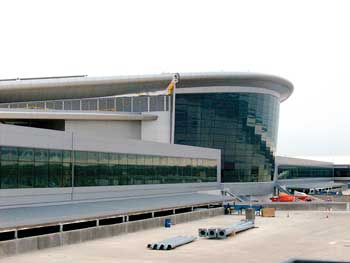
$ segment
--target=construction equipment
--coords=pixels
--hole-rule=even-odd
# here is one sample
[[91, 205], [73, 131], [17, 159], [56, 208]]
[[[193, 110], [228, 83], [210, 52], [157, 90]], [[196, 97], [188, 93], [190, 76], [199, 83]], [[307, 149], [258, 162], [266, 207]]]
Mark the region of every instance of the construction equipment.
[[149, 243], [146, 247], [155, 250], [168, 250], [173, 249], [182, 245], [184, 245], [194, 241], [195, 239], [196, 241], [196, 237], [192, 236], [178, 236], [170, 238], [154, 243]]
[[295, 191], [294, 190], [294, 195], [286, 189], [282, 187], [283, 186], [277, 184], [275, 187], [278, 189], [280, 195], [271, 197], [270, 200], [273, 202], [287, 202], [306, 201], [312, 201], [313, 199], [313, 198], [306, 194], [301, 192]]
[[237, 223], [237, 224], [222, 228], [211, 228], [207, 229], [203, 228], [198, 229], [199, 236], [202, 237], [210, 239], [222, 239], [226, 238], [230, 235], [234, 235], [235, 234], [255, 227], [254, 221], [250, 220], [242, 220], [241, 222]]
[[229, 196], [235, 198], [235, 200], [240, 201], [238, 202], [243, 202], [247, 200], [245, 200], [241, 197], [231, 192], [227, 189], [223, 189], [222, 191], [221, 189], [221, 194], [224, 196]]
[[224, 205], [224, 209], [226, 214], [230, 214], [235, 211], [239, 212], [237, 213], [241, 215], [244, 209], [244, 211], [249, 208], [253, 208], [254, 209], [256, 214], [259, 215], [260, 215], [260, 212], [263, 207], [262, 205], [258, 205], [242, 204], [228, 203]]
[[283, 192], [279, 192], [281, 193], [277, 196], [272, 197], [269, 199], [273, 202], [295, 202], [296, 199], [295, 196], [287, 194]]
[[212, 239], [216, 238], [217, 236], [217, 228], [209, 228], [207, 231], [207, 238]]
[[199, 230], [198, 228], [198, 233], [199, 237], [207, 237], [208, 231], [208, 230], [204, 228], [200, 228]]
[[254, 228], [254, 222], [252, 221], [243, 221], [235, 225], [230, 226], [226, 228], [220, 229], [217, 230], [217, 238], [222, 239], [227, 238], [229, 235], [238, 233], [249, 229]]

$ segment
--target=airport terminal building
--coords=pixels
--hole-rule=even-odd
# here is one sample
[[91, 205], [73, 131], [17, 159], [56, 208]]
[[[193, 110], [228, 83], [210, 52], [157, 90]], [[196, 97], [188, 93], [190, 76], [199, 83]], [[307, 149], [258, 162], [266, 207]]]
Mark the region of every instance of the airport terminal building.
[[276, 149], [280, 103], [287, 99], [293, 92], [293, 85], [287, 80], [274, 76], [249, 73], [185, 73], [119, 77], [97, 77], [75, 76], [44, 78], [0, 80], [0, 133], [1, 173], [0, 206], [11, 205], [114, 198], [153, 196], [157, 195], [200, 192], [227, 189], [238, 195], [271, 195], [278, 176], [276, 165]]

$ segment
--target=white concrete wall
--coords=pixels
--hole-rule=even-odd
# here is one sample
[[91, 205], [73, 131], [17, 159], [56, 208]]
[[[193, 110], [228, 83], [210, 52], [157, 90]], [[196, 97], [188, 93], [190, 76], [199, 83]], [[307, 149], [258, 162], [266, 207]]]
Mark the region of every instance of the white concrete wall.
[[103, 138], [109, 140], [113, 140], [117, 138], [137, 139], [140, 140], [141, 138], [141, 121], [85, 121], [65, 120], [65, 131], [73, 133], [77, 135], [86, 136], [97, 138]]
[[158, 115], [158, 119], [154, 121], [142, 121], [141, 133], [141, 137], [143, 141], [150, 141], [166, 143], [170, 143], [170, 111], [166, 112], [152, 112], [152, 114], [157, 115]]

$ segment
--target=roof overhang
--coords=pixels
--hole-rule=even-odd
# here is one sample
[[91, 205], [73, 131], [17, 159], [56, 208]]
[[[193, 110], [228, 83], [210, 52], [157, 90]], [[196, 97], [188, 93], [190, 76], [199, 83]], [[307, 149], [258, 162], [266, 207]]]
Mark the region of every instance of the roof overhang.
[[300, 183], [296, 183], [292, 185], [287, 185], [287, 188], [294, 189], [313, 189], [318, 188], [322, 189], [327, 188], [335, 188], [344, 186], [344, 184], [342, 183], [337, 183], [330, 181], [332, 182], [316, 182]]
[[32, 110], [4, 109], [0, 109], [0, 119], [29, 119], [62, 120], [76, 120], [111, 121], [151, 121], [159, 119], [157, 115], [141, 113], [126, 113], [104, 112], [100, 111], [96, 112], [88, 111], [61, 111], [47, 110], [49, 111], [41, 110]]
[[[12, 102], [35, 101], [63, 99], [69, 99], [99, 97], [110, 96], [134, 93], [151, 92], [165, 90], [172, 79], [174, 74], [166, 73], [167, 74], [136, 76], [96, 77], [88, 77], [84, 76], [60, 78], [26, 79], [0, 81], [0, 103]], [[177, 88], [183, 88], [206, 87], [211, 86], [215, 87], [222, 86], [231, 86], [250, 87], [267, 89], [279, 93], [281, 101], [285, 100], [293, 93], [293, 86], [291, 82], [282, 78], [270, 75], [251, 73], [180, 73], [180, 79]]]
[[333, 168], [333, 163], [331, 162], [318, 161], [314, 160], [297, 158], [281, 156], [276, 156], [276, 160], [275, 161], [278, 166], [287, 166], [310, 167], [320, 167]]

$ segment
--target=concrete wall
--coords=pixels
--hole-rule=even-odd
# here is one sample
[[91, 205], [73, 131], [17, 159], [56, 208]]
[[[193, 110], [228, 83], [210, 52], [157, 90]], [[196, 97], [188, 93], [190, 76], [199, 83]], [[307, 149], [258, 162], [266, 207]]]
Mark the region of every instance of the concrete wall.
[[275, 210], [300, 210], [321, 211], [326, 211], [329, 209], [333, 211], [349, 211], [349, 203], [339, 202], [304, 202], [296, 203], [298, 202], [288, 203], [284, 203], [278, 202], [280, 203], [269, 203], [261, 204], [265, 207], [273, 207], [277, 209]]
[[176, 157], [205, 158], [220, 160], [220, 150], [198, 147], [181, 145], [177, 145], [165, 143], [149, 142], [139, 140], [135, 140], [117, 137], [112, 140], [106, 138], [102, 136], [96, 136], [98, 137], [81, 135], [69, 132], [56, 131], [43, 129], [34, 128], [0, 124], [0, 145], [7, 146], [32, 147], [40, 148], [61, 149], [71, 150], [92, 151], [111, 152], [137, 154], [144, 154], [166, 156]]
[[88, 187], [82, 187], [50, 188], [38, 188], [16, 189], [0, 189], [0, 208], [12, 206], [10, 207], [44, 203], [49, 203], [53, 204], [57, 203], [68, 202], [95, 200], [121, 199], [143, 197], [148, 197], [192, 192], [216, 190], [220, 188], [219, 183], [191, 183], [187, 184], [165, 184], [143, 185], [108, 186]]
[[150, 141], [166, 143], [170, 143], [170, 111], [166, 112], [152, 112], [153, 115], [158, 115], [158, 119], [155, 121], [142, 121], [141, 130], [142, 130], [141, 135], [141, 139], [145, 141]]
[[137, 221], [121, 223], [119, 224], [95, 227], [65, 232], [61, 232], [47, 235], [26, 238], [0, 242], [0, 257], [7, 256], [53, 247], [78, 243], [101, 238], [105, 238], [134, 232], [159, 227], [164, 226], [165, 218], [171, 218], [173, 224], [178, 224], [210, 217], [212, 217], [225, 214], [223, 208], [213, 208], [211, 209], [206, 209], [180, 214]]
[[101, 137], [108, 140], [113, 140], [117, 138], [138, 139], [137, 140], [141, 139], [141, 121], [91, 121], [65, 120], [65, 129], [67, 132], [71, 132], [78, 135], [93, 137], [97, 138]]
[[[82, 136], [66, 132], [7, 125], [0, 124], [0, 145], [7, 146], [32, 147], [42, 148], [93, 151], [126, 153], [137, 154], [143, 154], [178, 157], [200, 158], [217, 159], [220, 167], [220, 150], [180, 145], [176, 145], [119, 138], [118, 137], [113, 140], [109, 140], [102, 137], [97, 137]], [[218, 183], [176, 184], [150, 185], [114, 186], [99, 187], [59, 188], [11, 189], [0, 189], [0, 206], [11, 206], [18, 205], [83, 200], [104, 199], [121, 198], [162, 195], [172, 193], [196, 192], [197, 191], [219, 189], [220, 175], [218, 173]]]

